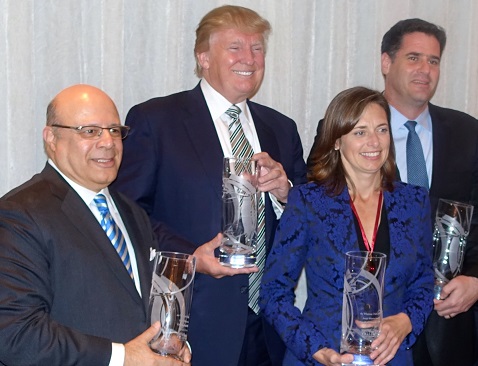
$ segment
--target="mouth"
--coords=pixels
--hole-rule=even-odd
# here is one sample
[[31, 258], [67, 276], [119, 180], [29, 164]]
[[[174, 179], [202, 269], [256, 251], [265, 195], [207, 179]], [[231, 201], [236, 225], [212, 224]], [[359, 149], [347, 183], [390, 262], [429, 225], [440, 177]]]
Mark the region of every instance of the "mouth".
[[372, 158], [377, 157], [380, 155], [380, 152], [365, 152], [363, 153], [359, 153], [363, 156]]
[[428, 86], [430, 83], [430, 81], [428, 80], [413, 80], [412, 83], [420, 85]]
[[255, 72], [251, 71], [238, 71], [234, 70], [233, 72], [238, 75], [243, 76], [250, 76]]
[[97, 159], [92, 159], [92, 161], [100, 165], [108, 167], [110, 166], [114, 166], [115, 164], [115, 159], [113, 158], [95, 158]]

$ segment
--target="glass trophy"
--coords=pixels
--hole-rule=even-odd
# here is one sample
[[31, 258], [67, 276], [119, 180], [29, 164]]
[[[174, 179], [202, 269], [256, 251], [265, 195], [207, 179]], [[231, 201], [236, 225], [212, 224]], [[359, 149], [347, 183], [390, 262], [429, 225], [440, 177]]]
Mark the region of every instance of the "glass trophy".
[[460, 274], [464, 258], [464, 252], [466, 244], [466, 239], [469, 233], [473, 211], [473, 206], [468, 204], [443, 199], [439, 199], [436, 215], [433, 239], [434, 251], [434, 258], [433, 262], [435, 279], [434, 293], [435, 299], [440, 299], [441, 290], [450, 280]]
[[354, 361], [350, 365], [374, 365], [369, 355], [373, 350], [371, 344], [378, 336], [383, 314], [382, 310], [384, 287], [384, 279], [386, 264], [386, 255], [378, 252], [358, 251], [354, 251], [345, 253], [346, 265], [344, 280], [344, 286], [342, 320], [342, 335], [340, 353], [350, 353], [354, 355]]

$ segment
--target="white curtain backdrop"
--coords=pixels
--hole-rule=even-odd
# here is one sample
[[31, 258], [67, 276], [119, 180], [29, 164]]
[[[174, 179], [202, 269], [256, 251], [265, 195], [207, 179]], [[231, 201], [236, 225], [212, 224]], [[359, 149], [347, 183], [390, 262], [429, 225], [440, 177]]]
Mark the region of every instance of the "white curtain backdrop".
[[478, 117], [478, 1], [462, 0], [218, 0], [0, 0], [0, 62], [0, 128], [0, 196], [41, 170], [45, 162], [41, 133], [44, 124], [47, 103], [62, 89], [76, 83], [92, 84], [105, 90], [116, 102], [122, 121], [131, 106], [147, 99], [194, 87], [198, 81], [193, 72], [194, 66], [193, 48], [196, 26], [203, 15], [213, 8], [227, 3], [252, 8], [270, 21], [273, 28], [266, 61], [266, 74], [262, 87], [255, 100], [272, 107], [291, 117], [296, 121], [302, 139], [305, 158], [310, 150], [318, 120], [322, 117], [329, 102], [340, 91], [351, 86], [362, 85], [382, 90], [383, 82], [380, 72], [380, 41], [384, 33], [400, 19], [419, 17], [443, 26], [447, 30], [448, 40], [443, 59], [441, 79], [434, 103], [464, 111]]
[[130, 107], [151, 97], [165, 95], [195, 86], [193, 47], [196, 27], [202, 16], [212, 8], [227, 3], [249, 7], [257, 11], [271, 22], [273, 30], [269, 43], [265, 77], [262, 87], [255, 100], [281, 111], [296, 120], [307, 157], [312, 143], [317, 122], [323, 115], [330, 100], [340, 91], [359, 84], [382, 90], [383, 82], [380, 72], [380, 43], [382, 35], [398, 20], [411, 17], [419, 17], [443, 26], [447, 30], [448, 41], [443, 58], [441, 80], [433, 102], [478, 116], [478, 2], [473, 0], [237, 0], [224, 1], [210, 0], [0, 0], [1, 9], [0, 20], [0, 99], [0, 196], [41, 169], [45, 161], [41, 135], [47, 103], [63, 88], [76, 83], [89, 83], [102, 88], [113, 98], [123, 120]]

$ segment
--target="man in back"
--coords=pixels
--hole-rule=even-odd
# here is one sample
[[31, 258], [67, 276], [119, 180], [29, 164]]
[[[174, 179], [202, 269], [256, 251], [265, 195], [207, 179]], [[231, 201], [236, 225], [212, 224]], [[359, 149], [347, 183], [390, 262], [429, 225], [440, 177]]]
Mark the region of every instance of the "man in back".
[[[392, 132], [396, 149], [396, 160], [402, 181], [425, 186], [429, 191], [432, 207], [432, 217], [434, 218], [439, 197], [466, 203], [476, 203], [478, 192], [478, 120], [464, 113], [436, 106], [430, 103], [438, 84], [440, 73], [440, 63], [446, 40], [445, 31], [440, 27], [420, 19], [407, 19], [397, 23], [383, 36], [381, 48], [381, 68], [385, 83], [384, 94], [390, 105], [392, 116]], [[441, 296], [442, 300], [435, 300], [435, 310], [429, 317], [426, 328], [414, 347], [414, 365], [448, 366], [453, 365], [472, 365], [474, 356], [473, 307], [478, 298], [478, 231], [476, 227], [476, 217], [478, 208], [475, 204], [475, 223], [468, 238], [464, 266], [461, 275], [452, 280], [443, 289]], [[424, 168], [422, 173], [412, 166], [410, 159], [410, 151], [407, 152], [407, 142], [416, 131], [421, 143], [420, 163]], [[410, 122], [415, 126], [415, 132], [410, 129]]]

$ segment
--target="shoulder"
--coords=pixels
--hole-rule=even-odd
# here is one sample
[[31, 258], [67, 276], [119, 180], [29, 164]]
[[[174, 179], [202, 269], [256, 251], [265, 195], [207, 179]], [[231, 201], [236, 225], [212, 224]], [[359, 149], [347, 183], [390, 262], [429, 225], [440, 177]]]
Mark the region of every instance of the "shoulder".
[[127, 122], [130, 122], [139, 116], [159, 116], [163, 115], [168, 118], [182, 110], [187, 110], [189, 106], [194, 106], [195, 109], [199, 109], [207, 107], [205, 100], [199, 85], [199, 83], [194, 89], [179, 92], [165, 96], [152, 98], [148, 100], [133, 106], [129, 111], [127, 117]]
[[264, 123], [269, 124], [275, 128], [282, 127], [280, 126], [297, 128], [295, 122], [289, 117], [274, 109], [258, 103], [248, 100], [248, 105], [254, 119], [255, 118], [260, 118]]
[[191, 94], [194, 94], [194, 88], [193, 90], [183, 91], [176, 93], [170, 95], [152, 98], [148, 100], [138, 104], [132, 107], [130, 111], [133, 110], [140, 111], [144, 113], [149, 113], [162, 111], [166, 110], [170, 108], [175, 108], [191, 98]]
[[441, 120], [450, 120], [451, 123], [458, 124], [456, 123], [469, 125], [470, 127], [478, 129], [478, 120], [470, 115], [464, 112], [448, 108], [437, 106], [433, 104], [429, 103], [429, 109], [432, 120], [435, 118], [439, 118]]
[[298, 185], [293, 187], [289, 193], [288, 203], [292, 201], [292, 202], [301, 201], [304, 203], [313, 207], [320, 207], [320, 210], [324, 209], [326, 210], [331, 209], [337, 205], [342, 205], [344, 200], [348, 202], [349, 196], [343, 192], [339, 195], [334, 197], [328, 194], [325, 186], [314, 182], [310, 182]]
[[[48, 179], [45, 179], [44, 172], [40, 174], [36, 174], [32, 178], [9, 192], [0, 199], [0, 202], [8, 202], [21, 206], [32, 208], [38, 207], [40, 208], [52, 201], [51, 197], [56, 194], [60, 194], [62, 190], [66, 193], [67, 187], [59, 186]], [[54, 174], [57, 172], [51, 172]], [[67, 185], [66, 181], [64, 185]]]
[[425, 188], [401, 182], [394, 182], [394, 190], [391, 192], [386, 192], [385, 195], [386, 198], [389, 203], [389, 207], [395, 210], [406, 211], [419, 211], [421, 208], [430, 206], [428, 192]]

